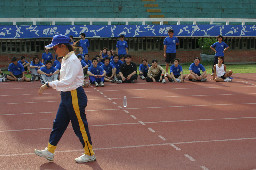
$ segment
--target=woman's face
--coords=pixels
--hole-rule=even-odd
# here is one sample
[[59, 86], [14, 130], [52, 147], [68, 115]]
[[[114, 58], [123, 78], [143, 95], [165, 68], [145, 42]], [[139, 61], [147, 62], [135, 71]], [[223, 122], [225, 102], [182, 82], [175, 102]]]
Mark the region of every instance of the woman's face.
[[39, 59], [37, 58], [35, 58], [35, 63], [38, 63], [39, 61]]
[[152, 65], [153, 67], [157, 67], [157, 62], [153, 62]]

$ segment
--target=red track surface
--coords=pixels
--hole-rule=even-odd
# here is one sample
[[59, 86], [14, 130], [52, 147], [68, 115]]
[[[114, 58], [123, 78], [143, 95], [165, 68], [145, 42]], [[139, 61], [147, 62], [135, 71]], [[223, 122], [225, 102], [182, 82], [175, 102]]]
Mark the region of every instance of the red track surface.
[[[0, 143], [1, 147], [0, 154], [0, 169], [105, 169], [109, 170], [120, 169], [174, 169], [180, 170], [213, 169], [220, 170], [232, 169], [247, 170], [256, 168], [256, 82], [256, 74], [236, 74], [232, 83], [219, 83], [211, 82], [200, 83], [188, 82], [181, 84], [169, 83], [165, 84], [157, 83], [147, 83], [141, 80], [134, 84], [123, 84], [119, 85], [107, 83], [104, 88], [85, 88], [89, 100], [86, 112], [97, 160], [96, 162], [80, 165], [75, 163], [74, 159], [83, 153], [82, 148], [70, 125], [58, 145], [54, 163], [50, 163], [44, 159], [36, 156], [33, 152], [35, 148], [44, 149], [47, 145], [52, 125], [60, 100], [59, 93], [51, 89], [47, 90], [42, 96], [37, 95], [37, 91], [40, 86], [40, 82], [28, 83], [12, 82], [0, 83]], [[128, 100], [128, 107], [124, 109], [122, 105], [124, 95]]]

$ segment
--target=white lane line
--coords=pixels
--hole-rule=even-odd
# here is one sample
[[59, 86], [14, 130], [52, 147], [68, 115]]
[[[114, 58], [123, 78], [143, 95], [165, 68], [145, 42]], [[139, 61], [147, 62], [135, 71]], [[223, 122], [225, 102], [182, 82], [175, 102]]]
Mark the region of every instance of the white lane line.
[[196, 97], [201, 97], [208, 96], [210, 95], [190, 95]]
[[221, 95], [226, 95], [224, 96], [234, 95], [232, 94], [218, 94]]
[[15, 114], [1, 114], [7, 116], [13, 116], [17, 114]]
[[31, 104], [38, 103], [36, 102], [25, 102], [23, 103]]
[[130, 115], [132, 118], [136, 120], [137, 119], [134, 115]]
[[129, 112], [130, 111], [124, 110], [123, 111], [128, 114]]
[[106, 98], [111, 101], [113, 99], [110, 98]]
[[97, 111], [99, 110], [87, 110], [85, 111], [92, 112]]
[[256, 94], [256, 93], [248, 93], [251, 94]]
[[191, 156], [187, 154], [184, 154], [185, 157], [189, 159], [189, 160], [193, 162], [194, 161], [196, 160]]
[[218, 87], [204, 87], [207, 88], [220, 88]]
[[100, 99], [88, 99], [88, 101], [93, 101], [98, 100]]
[[118, 103], [115, 102], [111, 102], [116, 105]]
[[104, 93], [100, 92], [101, 95], [104, 95], [102, 94]]
[[24, 88], [22, 88], [9, 88], [12, 89], [19, 89], [17, 90], [22, 89]]
[[35, 114], [33, 113], [22, 113], [20, 114], [28, 115]]
[[118, 108], [122, 109], [122, 106], [118, 106]]
[[53, 103], [58, 101], [46, 101], [44, 102]]
[[193, 105], [191, 106], [200, 107], [204, 107], [209, 105]]
[[111, 92], [116, 91], [120, 91], [118, 90], [104, 90], [107, 91]]
[[43, 93], [43, 95], [48, 95], [52, 93], [50, 93]]
[[0, 95], [2, 97], [6, 97], [11, 95]]
[[122, 99], [120, 98], [110, 98], [113, 100]]
[[106, 98], [108, 96], [103, 96]]
[[171, 98], [175, 98], [180, 97], [182, 96], [164, 96], [168, 98], [170, 97]]
[[145, 123], [141, 121], [137, 121], [142, 125], [145, 125]]
[[20, 104], [18, 103], [6, 103], [9, 104], [13, 105], [16, 104]]
[[110, 126], [115, 126], [128, 125], [137, 125], [140, 123], [120, 123], [118, 124], [110, 124], [96, 125], [90, 125], [96, 127]]
[[237, 120], [239, 118], [222, 118], [225, 120]]
[[137, 91], [142, 90], [149, 90], [147, 89], [131, 89], [134, 90], [139, 90]]
[[182, 149], [173, 144], [170, 144], [170, 147], [171, 145], [174, 149], [178, 150], [180, 150]]
[[210, 170], [208, 168], [204, 166], [200, 166], [202, 170]]
[[103, 109], [101, 110], [109, 111], [120, 110], [118, 109]]
[[54, 112], [40, 112], [38, 113], [49, 114]]
[[256, 103], [245, 103], [243, 104], [255, 105]]
[[153, 128], [148, 128], [148, 129], [150, 132], [155, 133], [155, 130], [151, 129]]
[[141, 108], [125, 108], [127, 109], [136, 110]]
[[36, 129], [24, 129], [14, 130], [10, 130], [0, 131], [0, 133], [7, 132], [16, 132], [27, 131], [31, 131], [44, 130], [48, 130], [53, 128], [38, 128]]
[[167, 106], [170, 107], [172, 107], [181, 108], [186, 106]]
[[207, 121], [211, 121], [215, 119], [197, 119], [200, 120], [205, 121], [206, 120]]
[[99, 90], [95, 90], [98, 92], [99, 92]]
[[143, 97], [129, 97], [132, 98], [137, 98], [135, 99], [145, 98]]
[[186, 89], [190, 89], [188, 88], [173, 88], [179, 90]]
[[164, 141], [166, 141], [166, 140], [163, 136], [159, 135], [157, 136]]
[[213, 105], [224, 106], [228, 106], [233, 104], [215, 104]]
[[161, 108], [163, 107], [148, 107], [146, 108], [156, 109]]
[[22, 94], [20, 95], [28, 96], [29, 95], [33, 95], [31, 94]]

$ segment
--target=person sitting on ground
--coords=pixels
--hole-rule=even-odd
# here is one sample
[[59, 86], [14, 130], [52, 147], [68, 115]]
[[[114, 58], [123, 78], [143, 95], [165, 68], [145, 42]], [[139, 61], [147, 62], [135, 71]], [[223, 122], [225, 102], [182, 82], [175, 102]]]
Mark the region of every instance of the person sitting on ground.
[[42, 82], [40, 83], [44, 84], [48, 82], [56, 81], [58, 77], [58, 75], [60, 71], [56, 69], [56, 68], [52, 66], [52, 61], [47, 61], [45, 66], [40, 68], [40, 70], [38, 70], [38, 73], [41, 74]]
[[84, 77], [85, 78], [86, 78], [87, 70], [88, 70], [88, 66], [84, 61], [83, 59], [82, 61], [82, 56], [81, 55], [77, 55], [77, 56], [81, 63], [83, 69]]
[[108, 50], [105, 46], [102, 51], [101, 49], [99, 56], [100, 55], [101, 62], [104, 62], [104, 59], [108, 57], [108, 52], [107, 54]]
[[174, 63], [170, 68], [170, 74], [165, 75], [168, 77], [168, 78], [170, 82], [184, 82], [184, 80], [186, 76], [182, 74], [184, 73], [183, 72], [182, 68], [179, 64], [179, 59], [174, 59]]
[[139, 69], [139, 75], [142, 80], [145, 80], [147, 76], [149, 67], [151, 66], [149, 65], [147, 60], [146, 59], [142, 59], [142, 64], [140, 64]]
[[106, 74], [104, 80], [110, 82], [114, 82], [114, 77], [116, 70], [113, 64], [110, 63], [110, 58], [106, 57], [108, 58], [105, 58], [104, 65], [103, 63], [102, 67], [106, 72]]
[[44, 66], [41, 62], [40, 63], [39, 57], [35, 56], [34, 58], [33, 56], [33, 59], [30, 64], [31, 74], [31, 80], [34, 81], [34, 80], [36, 81], [40, 80], [40, 74], [38, 73], [38, 69], [39, 69]]
[[30, 80], [29, 78], [25, 77], [25, 71], [23, 66], [21, 65], [23, 64], [18, 63], [17, 58], [15, 57], [13, 57], [11, 61], [12, 63], [9, 65], [8, 70], [10, 74], [11, 75], [7, 75], [7, 79], [13, 81], [25, 81], [29, 82]]
[[110, 57], [110, 61], [113, 61], [113, 55], [114, 57], [113, 52], [113, 50], [109, 50], [111, 51], [107, 51], [108, 57], [109, 59]]
[[90, 82], [91, 84], [95, 84], [96, 87], [101, 86], [99, 87], [104, 87], [104, 77], [106, 74], [105, 70], [101, 67], [98, 65], [98, 61], [97, 58], [93, 58], [92, 60], [92, 64], [91, 67], [88, 68], [88, 73], [87, 73], [89, 76]]
[[98, 66], [102, 66], [103, 65], [103, 61], [102, 63], [99, 55], [96, 55], [95, 58], [96, 58], [98, 62]]
[[55, 59], [52, 66], [55, 67], [57, 67], [55, 66], [59, 64], [58, 56], [56, 55], [55, 55]]
[[152, 65], [149, 69], [148, 74], [146, 80], [148, 82], [159, 82], [166, 83], [165, 76], [165, 71], [159, 64], [158, 66], [158, 62], [155, 58], [153, 61], [152, 59]]
[[118, 79], [117, 83], [119, 84], [122, 83], [134, 83], [137, 78], [138, 74], [137, 76], [137, 67], [135, 63], [131, 62], [131, 56], [129, 55], [125, 55], [125, 63], [122, 64], [120, 68], [119, 77], [117, 77]]
[[4, 74], [0, 68], [0, 82], [5, 82], [6, 80], [6, 78]]
[[233, 80], [229, 78], [232, 74], [233, 73], [232, 70], [226, 71], [226, 66], [227, 65], [223, 64], [223, 57], [218, 57], [218, 64], [215, 65], [214, 68], [213, 80], [215, 80], [217, 82], [223, 82], [223, 81], [227, 82], [231, 82]]
[[45, 49], [45, 53], [42, 54], [42, 63], [45, 65], [47, 61], [53, 61], [53, 57], [51, 53], [50, 53], [48, 49]]
[[26, 61], [24, 56], [21, 56], [21, 59], [17, 62], [23, 65], [25, 71], [28, 71], [30, 74], [30, 63], [27, 61]]
[[125, 55], [121, 55], [120, 58], [120, 62], [121, 60], [124, 64], [125, 62]]
[[116, 71], [114, 77], [115, 81], [117, 81], [117, 77], [119, 76], [120, 68], [123, 63], [120, 59], [119, 61], [119, 57], [116, 53], [113, 58], [113, 61], [111, 63], [116, 69]]
[[[194, 60], [194, 63], [191, 64], [189, 68], [190, 74], [188, 75], [188, 79], [191, 81], [199, 81], [203, 82], [207, 81], [206, 76], [207, 78], [206, 70], [202, 64], [200, 64], [200, 58], [196, 57]], [[200, 71], [201, 69], [203, 73], [201, 75]]]

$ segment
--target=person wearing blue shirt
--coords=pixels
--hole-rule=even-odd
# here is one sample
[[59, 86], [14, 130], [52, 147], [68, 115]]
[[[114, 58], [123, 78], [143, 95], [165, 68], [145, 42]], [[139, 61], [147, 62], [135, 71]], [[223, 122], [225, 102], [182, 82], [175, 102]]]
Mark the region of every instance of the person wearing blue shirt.
[[47, 61], [53, 61], [53, 57], [51, 53], [50, 53], [48, 49], [45, 49], [45, 53], [42, 54], [42, 63], [45, 64], [46, 64]]
[[84, 57], [83, 61], [84, 59], [84, 61], [88, 66], [89, 68], [92, 64], [92, 62], [93, 61], [89, 60], [89, 54], [85, 54]]
[[149, 62], [145, 59], [142, 59], [142, 64], [139, 65], [139, 74], [141, 79], [144, 80], [146, 79], [148, 72], [148, 70], [150, 66], [148, 63]]
[[98, 66], [98, 60], [95, 58], [93, 58], [92, 61], [92, 66], [88, 68], [88, 73], [90, 81], [91, 84], [95, 84], [96, 87], [101, 86], [99, 87], [104, 87], [104, 77], [106, 74], [105, 70], [102, 67]]
[[73, 44], [76, 45], [78, 42], [78, 46], [82, 47], [83, 51], [82, 52], [82, 56], [85, 56], [83, 55], [88, 54], [89, 40], [87, 39], [85, 39], [85, 33], [81, 33], [80, 35], [81, 39]]
[[45, 66], [40, 68], [40, 70], [38, 70], [38, 73], [41, 74], [42, 82], [42, 84], [44, 84], [48, 82], [56, 81], [58, 77], [58, 74], [60, 71], [56, 69], [56, 68], [52, 66], [52, 61], [47, 61]]
[[8, 70], [10, 74], [11, 75], [7, 75], [7, 79], [13, 81], [28, 81], [26, 82], [30, 81], [30, 79], [26, 77], [25, 76], [25, 71], [23, 66], [21, 65], [23, 64], [18, 63], [17, 58], [15, 57], [13, 57], [11, 61], [13, 62], [9, 65]]
[[103, 65], [103, 61], [102, 63], [99, 55], [96, 55], [95, 57], [98, 61], [98, 66], [102, 66]]
[[88, 70], [88, 66], [84, 61], [83, 59], [82, 61], [82, 56], [81, 55], [77, 55], [77, 56], [81, 63], [82, 69], [83, 67], [84, 78], [86, 78], [87, 70]]
[[27, 61], [26, 61], [24, 56], [21, 56], [21, 59], [17, 62], [23, 65], [25, 71], [31, 72], [30, 71], [30, 63]]
[[119, 56], [115, 54], [113, 58], [113, 61], [111, 63], [116, 69], [116, 71], [114, 77], [115, 81], [117, 81], [117, 78], [119, 75], [121, 65], [125, 62], [122, 62], [120, 59], [119, 61]]
[[174, 59], [174, 63], [170, 68], [170, 74], [165, 75], [168, 77], [168, 78], [170, 82], [184, 82], [185, 76], [184, 74], [183, 76], [183, 71], [182, 66], [179, 65], [179, 59]]
[[166, 65], [166, 73], [168, 73], [169, 65], [170, 62], [173, 63], [175, 58], [176, 58], [176, 46], [179, 45], [179, 41], [178, 38], [173, 36], [174, 34], [174, 32], [171, 28], [170, 30], [169, 28], [168, 33], [169, 36], [165, 38], [163, 43], [164, 45], [164, 54]]
[[40, 61], [38, 57], [36, 56], [34, 57], [33, 58], [33, 59], [30, 64], [31, 74], [31, 79], [32, 81], [37, 80], [35, 81], [40, 80], [40, 75], [39, 77], [38, 69], [39, 69], [43, 66], [44, 66]]
[[116, 70], [113, 64], [111, 63], [110, 62], [110, 58], [106, 57], [108, 58], [105, 58], [104, 63], [101, 67], [106, 71], [106, 74], [104, 80], [110, 82], [114, 83], [115, 82], [114, 77]]
[[212, 45], [209, 47], [215, 52], [215, 56], [213, 65], [212, 70], [212, 75], [214, 72], [214, 67], [217, 63], [218, 65], [218, 57], [222, 57], [223, 59], [223, 65], [224, 63], [224, 55], [225, 51], [229, 49], [229, 46], [224, 42], [223, 41], [223, 36], [220, 35], [217, 37], [218, 41], [219, 42], [216, 42]]
[[[188, 79], [191, 81], [199, 81], [203, 82], [207, 81], [206, 77], [207, 77], [206, 71], [203, 65], [201, 64], [200, 63], [200, 58], [196, 57], [194, 60], [194, 63], [191, 64], [189, 68], [190, 74], [188, 75]], [[201, 69], [203, 73], [201, 75], [200, 71]]]
[[108, 50], [105, 46], [103, 49], [103, 50], [100, 51], [100, 54], [101, 62], [104, 62], [104, 59], [108, 57], [109, 57], [108, 54]]
[[70, 40], [70, 45], [73, 45], [75, 43], [74, 39], [72, 35], [69, 36]]
[[128, 44], [124, 39], [124, 35], [120, 35], [119, 37], [120, 39], [121, 40], [117, 41], [116, 48], [117, 53], [120, 59], [121, 57], [122, 56], [123, 56], [127, 54], [128, 54]]

